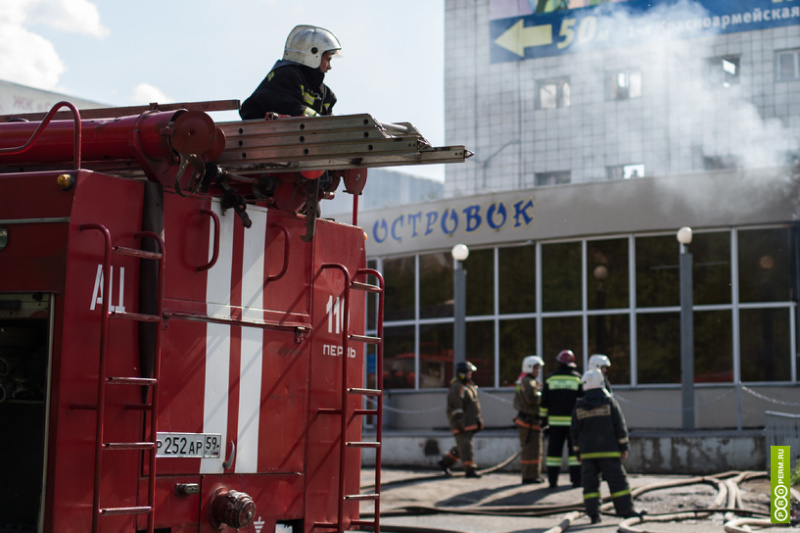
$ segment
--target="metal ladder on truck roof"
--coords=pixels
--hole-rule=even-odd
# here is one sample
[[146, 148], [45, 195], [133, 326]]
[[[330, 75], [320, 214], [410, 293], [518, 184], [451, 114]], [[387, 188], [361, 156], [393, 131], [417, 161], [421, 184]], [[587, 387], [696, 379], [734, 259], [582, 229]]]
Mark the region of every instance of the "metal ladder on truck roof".
[[[160, 368], [161, 328], [156, 326], [152, 377], [107, 377], [107, 358], [109, 319], [116, 318], [142, 322], [161, 324], [163, 315], [164, 277], [164, 242], [157, 233], [147, 231], [135, 232], [134, 237], [154, 239], [159, 252], [151, 252], [146, 250], [113, 246], [109, 230], [101, 224], [83, 224], [78, 228], [82, 231], [97, 230], [103, 234], [105, 245], [103, 269], [103, 291], [97, 400], [96, 406], [73, 406], [97, 410], [93, 502], [92, 533], [99, 533], [99, 521], [102, 516], [147, 514], [147, 533], [154, 533], [157, 426], [157, 397]], [[121, 450], [149, 452], [147, 505], [125, 507], [100, 507], [100, 501], [103, 452]], [[147, 314], [110, 311], [111, 290], [110, 283], [110, 262], [112, 253], [158, 262], [158, 276], [155, 314]], [[150, 401], [130, 406], [150, 413], [149, 439], [141, 442], [105, 442], [103, 438], [106, 385], [148, 386]]]
[[[384, 281], [380, 272], [374, 269], [365, 268], [357, 271], [355, 277], [363, 276], [365, 279], [372, 274], [377, 280], [379, 284], [373, 285], [366, 282], [352, 281], [346, 267], [340, 264], [326, 263], [321, 266], [322, 269], [339, 269], [345, 277], [344, 304], [344, 316], [349, 316], [350, 306], [350, 290], [358, 290], [378, 295], [378, 310], [377, 333], [375, 337], [351, 334], [346, 327], [343, 332], [342, 383], [342, 409], [320, 408], [319, 413], [341, 414], [339, 478], [339, 506], [337, 523], [315, 523], [313, 527], [336, 529], [337, 533], [344, 532], [344, 503], [351, 501], [374, 501], [374, 520], [351, 520], [350, 526], [371, 528], [376, 533], [380, 533], [380, 509], [382, 418], [383, 399], [381, 387], [383, 372], [383, 327]], [[345, 494], [345, 474], [348, 463], [347, 456], [348, 449], [362, 449], [371, 448], [375, 449], [375, 470], [374, 493]], [[348, 370], [347, 366], [349, 341], [376, 345], [376, 389], [347, 387]], [[376, 416], [376, 432], [375, 441], [347, 441], [346, 431], [351, 416]], [[360, 408], [348, 413], [346, 400], [352, 395], [375, 399], [376, 408]]]

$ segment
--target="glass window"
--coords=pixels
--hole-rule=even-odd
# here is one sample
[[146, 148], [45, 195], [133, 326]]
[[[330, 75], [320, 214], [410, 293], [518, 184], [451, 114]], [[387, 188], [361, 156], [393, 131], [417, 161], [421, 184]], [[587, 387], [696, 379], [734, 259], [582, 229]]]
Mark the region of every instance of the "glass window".
[[642, 94], [642, 76], [640, 70], [622, 70], [607, 73], [608, 86], [607, 97], [611, 100], [623, 100], [640, 97]]
[[419, 384], [420, 388], [437, 388], [449, 386], [450, 380], [453, 376], [453, 326], [450, 322], [446, 324], [420, 324], [420, 377]]
[[543, 319], [542, 324], [543, 354], [539, 354], [545, 362], [545, 368], [547, 375], [558, 367], [555, 359], [559, 352], [566, 349], [572, 350], [574, 354], [579, 367], [582, 360], [582, 352], [581, 348], [582, 344], [582, 321], [580, 317], [552, 317]]
[[647, 313], [637, 315], [636, 321], [638, 345], [637, 350], [637, 380], [639, 384], [651, 384], [680, 383], [681, 379], [680, 350], [680, 313]]
[[800, 79], [800, 49], [796, 49], [794, 50], [790, 50], [780, 51], [776, 53], [776, 73], [777, 81], [787, 81]]
[[494, 387], [494, 322], [490, 321], [483, 321], [479, 322], [470, 322], [467, 324], [466, 339], [466, 360], [474, 363], [478, 370], [473, 374], [473, 381], [480, 386], [485, 387]]
[[384, 366], [383, 387], [387, 389], [393, 389], [414, 388], [415, 364], [415, 347], [414, 328], [410, 326], [384, 327]]
[[471, 250], [468, 257], [463, 265], [467, 273], [466, 280], [466, 291], [467, 295], [466, 310], [467, 315], [488, 315], [494, 313], [494, 249], [482, 249], [480, 250]]
[[536, 307], [536, 285], [535, 281], [536, 269], [536, 260], [535, 245], [504, 248], [499, 248], [499, 313], [504, 314], [511, 313], [534, 312]]
[[636, 239], [636, 298], [638, 307], [655, 307], [676, 306], [680, 304], [679, 285], [679, 258], [680, 248], [674, 234], [654, 237], [641, 237]]
[[566, 107], [570, 106], [570, 83], [569, 78], [559, 78], [557, 79], [537, 81], [537, 96], [536, 105], [537, 109], [552, 109]]
[[608, 239], [610, 240], [587, 241], [587, 295], [588, 309], [629, 308], [628, 239]]
[[645, 176], [645, 168], [644, 164], [639, 163], [637, 164], [630, 164], [611, 166], [607, 167], [607, 175], [609, 180], [614, 180], [633, 179], [640, 178]]
[[702, 305], [725, 304], [731, 303], [731, 290], [730, 235], [728, 231], [718, 233], [695, 233], [688, 248], [693, 257], [693, 305]]
[[384, 315], [386, 320], [396, 320], [413, 319], [415, 315], [414, 302], [415, 273], [414, 256], [398, 258], [385, 259], [383, 263], [383, 272], [385, 280], [385, 304]]
[[790, 319], [790, 313], [788, 309], [782, 308], [770, 308], [766, 309], [740, 309], [740, 326], [741, 381], [790, 381], [794, 378], [791, 374]]
[[788, 227], [770, 229], [738, 231], [739, 276], [739, 298], [742, 303], [790, 301], [793, 283], [791, 274], [792, 256], [791, 233]]
[[609, 378], [612, 384], [629, 385], [631, 380], [630, 371], [630, 331], [628, 314], [616, 314], [614, 315], [600, 315], [588, 317], [588, 345], [590, 354], [598, 353], [607, 355], [612, 363], [609, 372]]
[[715, 382], [733, 382], [732, 331], [731, 311], [727, 310], [694, 312], [694, 383]]
[[554, 171], [552, 172], [539, 172], [534, 175], [535, 186], [548, 186], [564, 184], [569, 184], [571, 181], [571, 171]]
[[440, 253], [428, 254], [419, 256], [420, 272], [420, 318], [426, 318], [453, 316], [453, 259], [449, 251]]
[[740, 159], [738, 156], [730, 154], [722, 155], [707, 155], [703, 154], [703, 168], [710, 171], [712, 170], [735, 169], [739, 168], [740, 164]]
[[706, 78], [707, 86], [711, 88], [726, 88], [739, 84], [740, 74], [740, 58], [737, 56], [725, 56], [723, 57], [711, 58], [706, 61]]
[[582, 289], [581, 278], [581, 242], [576, 242], [549, 244], [542, 245], [542, 305], [544, 311], [557, 311], [578, 310], [582, 307], [581, 296]]
[[499, 386], [504, 387], [514, 386], [521, 371], [522, 359], [528, 355], [536, 355], [536, 322], [535, 318], [516, 320], [504, 320], [500, 322], [499, 337], [500, 371]]

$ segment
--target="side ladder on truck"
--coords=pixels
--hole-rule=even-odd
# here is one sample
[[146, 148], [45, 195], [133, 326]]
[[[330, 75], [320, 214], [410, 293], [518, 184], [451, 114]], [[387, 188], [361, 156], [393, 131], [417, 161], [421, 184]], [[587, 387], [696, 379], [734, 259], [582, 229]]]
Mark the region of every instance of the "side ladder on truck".
[[[375, 533], [380, 533], [381, 449], [382, 443], [382, 418], [383, 400], [381, 382], [383, 374], [383, 328], [384, 282], [380, 272], [373, 269], [359, 269], [356, 273], [356, 278], [362, 277], [366, 280], [371, 275], [377, 279], [377, 285], [359, 281], [351, 281], [350, 275], [346, 267], [340, 264], [329, 263], [322, 265], [322, 269], [339, 269], [345, 277], [344, 304], [344, 316], [349, 318], [350, 304], [350, 290], [357, 290], [378, 295], [376, 337], [349, 333], [349, 328], [345, 327], [343, 334], [343, 353], [348, 354], [349, 342], [359, 342], [376, 346], [376, 388], [364, 388], [348, 387], [347, 356], [342, 356], [342, 409], [332, 409], [320, 408], [319, 413], [341, 414], [341, 422], [339, 476], [339, 511], [337, 523], [315, 523], [314, 528], [336, 529], [337, 533], [344, 532], [344, 502], [374, 501], [374, 518], [370, 520], [351, 520], [350, 526], [371, 528]], [[352, 460], [348, 462], [348, 449], [357, 449], [371, 448], [375, 450], [375, 464], [374, 491], [370, 493], [346, 494], [345, 481], [345, 473]], [[346, 433], [349, 421], [358, 416], [376, 416], [376, 428], [375, 441], [348, 441]], [[351, 410], [347, 408], [349, 395], [375, 399], [375, 407]]]
[[[157, 412], [158, 382], [160, 373], [161, 325], [163, 314], [164, 280], [164, 243], [157, 233], [145, 231], [134, 233], [138, 239], [151, 239], [155, 241], [158, 251], [113, 246], [109, 230], [101, 224], [84, 224], [80, 226], [80, 231], [97, 230], [103, 234], [105, 242], [103, 270], [103, 292], [97, 400], [94, 406], [74, 406], [97, 410], [95, 448], [95, 459], [91, 533], [100, 533], [100, 517], [115, 515], [136, 515], [147, 514], [147, 533], [154, 533], [157, 427]], [[154, 314], [129, 313], [110, 310], [110, 266], [112, 253], [157, 262], [158, 268]], [[156, 324], [153, 348], [153, 360], [152, 377], [126, 376], [107, 376], [107, 357], [110, 318]], [[103, 459], [104, 453], [114, 451], [143, 451], [149, 454], [147, 477], [148, 489], [146, 505], [123, 507], [102, 507], [100, 502]], [[106, 396], [106, 387], [110, 385], [147, 387], [150, 393], [144, 395], [145, 399], [141, 404], [129, 405], [129, 409], [139, 409], [149, 414], [149, 439], [146, 431], [141, 442], [104, 442], [104, 419]], [[137, 501], [139, 488], [137, 483], [136, 490]]]

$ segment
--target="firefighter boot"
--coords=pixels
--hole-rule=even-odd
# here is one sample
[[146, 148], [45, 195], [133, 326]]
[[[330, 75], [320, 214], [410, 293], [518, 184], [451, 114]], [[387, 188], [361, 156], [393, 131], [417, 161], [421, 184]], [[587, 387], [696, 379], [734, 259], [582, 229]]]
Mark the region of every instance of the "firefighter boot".
[[547, 470], [549, 485], [549, 489], [553, 489], [557, 488], [558, 484], [558, 479], [560, 471], [560, 467], [548, 467]]
[[617, 515], [623, 518], [628, 518], [635, 517], [642, 518], [647, 512], [634, 509], [631, 493], [613, 499], [615, 510]]
[[466, 470], [466, 477], [469, 478], [480, 478], [481, 476], [474, 467], [467, 467]]
[[570, 465], [569, 470], [571, 483], [573, 488], [579, 488], [582, 486], [581, 473], [581, 466], [579, 465], [576, 466]]
[[442, 469], [443, 473], [448, 476], [452, 475], [450, 468], [452, 466], [459, 460], [453, 453], [453, 449], [451, 451], [443, 455], [442, 459], [438, 462], [438, 466]]

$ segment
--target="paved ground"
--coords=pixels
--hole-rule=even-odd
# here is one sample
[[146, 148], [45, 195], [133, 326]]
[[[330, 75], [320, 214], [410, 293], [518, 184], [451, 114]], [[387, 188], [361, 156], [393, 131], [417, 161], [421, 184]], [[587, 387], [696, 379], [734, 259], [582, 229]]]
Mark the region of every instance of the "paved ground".
[[[582, 490], [570, 488], [567, 474], [561, 476], [562, 489], [549, 490], [546, 484], [521, 486], [519, 474], [505, 473], [490, 473], [478, 479], [469, 479], [457, 474], [449, 478], [432, 471], [384, 469], [382, 473], [381, 511], [381, 530], [388, 532], [395, 526], [410, 526], [470, 533], [539, 533], [567, 526], [563, 531], [582, 531], [594, 533], [612, 533], [618, 530], [621, 519], [611, 514], [604, 514], [602, 524], [592, 525], [584, 513], [572, 521], [565, 523], [565, 518], [582, 509]], [[696, 533], [723, 532], [726, 519], [721, 511], [702, 518], [689, 510], [710, 508], [725, 490], [710, 481], [698, 483], [698, 478], [689, 476], [656, 476], [628, 475], [632, 488], [673, 483], [672, 487], [645, 492], [636, 498], [636, 507], [648, 511], [645, 523], [631, 525], [629, 531]], [[769, 485], [766, 477], [743, 481], [738, 487], [743, 508], [764, 513], [769, 511]], [[661, 515], [663, 520], [682, 512], [693, 518], [684, 520], [654, 521]], [[365, 486], [374, 481], [374, 471], [364, 470], [362, 482]], [[797, 532], [798, 528], [769, 528], [770, 532]], [[363, 503], [362, 512], [372, 512], [373, 503]], [[602, 495], [608, 495], [607, 484], [602, 484]], [[764, 514], [755, 518], [767, 519]]]

